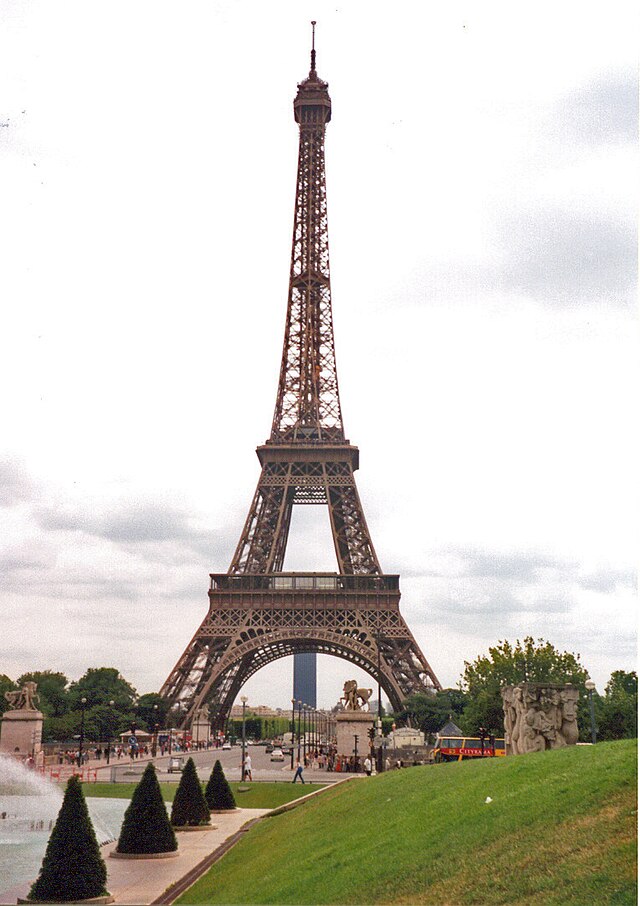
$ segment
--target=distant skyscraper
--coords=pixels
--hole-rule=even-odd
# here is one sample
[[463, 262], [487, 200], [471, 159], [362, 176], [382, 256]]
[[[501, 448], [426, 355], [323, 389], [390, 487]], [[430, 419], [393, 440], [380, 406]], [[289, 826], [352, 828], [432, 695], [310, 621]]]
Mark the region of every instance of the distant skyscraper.
[[316, 660], [316, 655], [313, 651], [309, 653], [294, 654], [293, 692], [293, 696], [295, 700], [300, 701], [314, 708], [317, 707]]

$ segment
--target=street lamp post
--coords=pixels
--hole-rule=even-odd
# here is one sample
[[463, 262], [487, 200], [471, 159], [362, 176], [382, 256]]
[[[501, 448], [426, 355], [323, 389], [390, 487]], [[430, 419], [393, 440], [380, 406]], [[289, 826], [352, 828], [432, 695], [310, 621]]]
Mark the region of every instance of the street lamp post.
[[[381, 637], [379, 632], [376, 636], [377, 650], [377, 675], [378, 697], [378, 708], [376, 734], [381, 740], [382, 734], [382, 714], [381, 691], [381, 651], [380, 647]], [[382, 745], [379, 745], [377, 752], [377, 769], [380, 774], [383, 770]]]
[[356, 734], [354, 734], [354, 772], [358, 772], [358, 742], [359, 736]]
[[246, 695], [241, 697], [242, 705], [242, 762], [241, 781], [244, 782], [245, 778], [245, 768], [246, 746], [246, 733], [245, 729], [246, 715], [246, 705], [247, 699]]
[[85, 708], [87, 701], [86, 697], [81, 697], [81, 716], [80, 737], [79, 742], [78, 763], [78, 767], [82, 767], [83, 752], [84, 732]]
[[297, 761], [300, 762], [301, 747], [300, 726], [301, 715], [302, 703], [300, 700], [297, 700], [298, 709], [297, 732]]
[[108, 728], [107, 749], [107, 753], [106, 762], [108, 766], [110, 763], [111, 741], [112, 739], [112, 724], [114, 701], [110, 699], [109, 704], [110, 708]]
[[152, 744], [151, 757], [155, 759], [157, 752], [157, 747], [158, 729], [159, 725], [157, 720], [158, 716], [158, 705], [154, 703], [153, 707], [154, 717], [154, 732]]
[[306, 768], [308, 752], [308, 720], [309, 708], [308, 704], [304, 703], [302, 704], [303, 711], [303, 764]]
[[291, 703], [292, 707], [291, 712], [291, 770], [295, 769], [294, 768], [294, 752], [295, 730], [295, 699], [291, 698]]
[[595, 714], [593, 698], [593, 693], [597, 685], [590, 679], [585, 682], [585, 687], [588, 691], [590, 714], [591, 728], [592, 744], [595, 745], [597, 740], [597, 731], [595, 719]]

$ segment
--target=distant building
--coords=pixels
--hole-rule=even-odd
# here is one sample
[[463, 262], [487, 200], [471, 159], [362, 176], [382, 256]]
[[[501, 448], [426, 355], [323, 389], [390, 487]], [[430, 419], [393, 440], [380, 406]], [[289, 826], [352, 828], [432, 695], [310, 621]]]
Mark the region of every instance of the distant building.
[[412, 748], [425, 746], [425, 735], [421, 730], [404, 727], [392, 731], [387, 738], [389, 747], [394, 748]]
[[313, 651], [309, 653], [294, 654], [293, 689], [293, 696], [296, 701], [300, 701], [315, 709], [317, 705], [316, 658], [316, 654]]
[[[280, 717], [290, 718], [291, 713], [290, 710], [285, 710], [262, 705], [255, 706], [247, 704], [245, 712], [247, 716], [267, 717], [271, 718]], [[243, 710], [242, 705], [234, 704], [230, 711], [230, 718], [241, 718]]]

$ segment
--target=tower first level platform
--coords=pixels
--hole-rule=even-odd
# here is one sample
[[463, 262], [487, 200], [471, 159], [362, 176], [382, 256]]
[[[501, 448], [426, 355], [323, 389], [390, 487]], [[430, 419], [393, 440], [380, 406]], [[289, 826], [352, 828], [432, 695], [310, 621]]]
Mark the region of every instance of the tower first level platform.
[[400, 709], [403, 700], [416, 691], [432, 692], [442, 688], [399, 611], [399, 576], [382, 574], [373, 576], [312, 572], [266, 574], [211, 574], [209, 612], [161, 692], [180, 716], [182, 725], [189, 725], [198, 708], [208, 702], [217, 725], [222, 727], [240, 688], [250, 676], [272, 661], [299, 653], [313, 651], [346, 659], [377, 678], [379, 669], [380, 682], [394, 709]]

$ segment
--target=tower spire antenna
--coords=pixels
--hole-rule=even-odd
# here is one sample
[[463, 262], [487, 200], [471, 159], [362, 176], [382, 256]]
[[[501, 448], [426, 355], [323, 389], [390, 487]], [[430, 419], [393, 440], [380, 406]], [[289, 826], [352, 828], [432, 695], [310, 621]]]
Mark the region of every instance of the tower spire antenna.
[[315, 31], [316, 21], [312, 19], [311, 23], [312, 27], [312, 38], [311, 61], [311, 73], [315, 74], [316, 70], [316, 62], [315, 39]]

